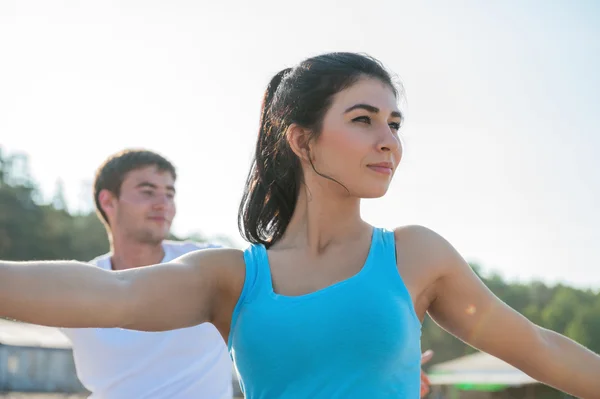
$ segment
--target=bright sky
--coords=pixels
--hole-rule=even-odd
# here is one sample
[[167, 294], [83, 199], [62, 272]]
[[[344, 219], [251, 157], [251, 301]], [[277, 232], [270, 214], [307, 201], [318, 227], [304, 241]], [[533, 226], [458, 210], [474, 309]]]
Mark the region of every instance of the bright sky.
[[34, 176], [49, 199], [59, 176], [64, 181], [71, 210], [84, 209], [92, 202], [88, 185], [98, 165], [110, 154], [126, 147], [145, 147], [162, 153], [178, 166], [178, 215], [173, 232], [183, 235], [197, 231], [207, 235], [225, 234], [242, 242], [237, 231], [237, 208], [256, 138], [261, 95], [272, 74], [311, 55], [336, 50], [366, 52], [380, 59], [402, 79], [407, 93], [407, 123], [404, 131], [405, 157], [391, 189], [384, 199], [365, 201], [363, 216], [374, 224], [390, 228], [405, 224], [423, 224], [443, 235], [466, 257], [511, 279], [556, 281], [600, 289], [600, 168], [595, 152], [600, 148], [600, 6], [593, 1], [556, 2], [511, 0], [500, 2], [395, 1], [244, 1], [128, 0], [93, 2], [28, 0], [3, 0], [0, 5], [0, 143], [6, 150], [27, 152]]

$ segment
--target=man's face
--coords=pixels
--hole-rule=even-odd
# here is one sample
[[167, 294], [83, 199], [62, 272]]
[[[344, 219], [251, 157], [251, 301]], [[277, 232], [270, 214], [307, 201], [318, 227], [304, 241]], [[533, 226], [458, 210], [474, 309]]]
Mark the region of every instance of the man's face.
[[112, 209], [106, 209], [113, 235], [126, 237], [142, 243], [158, 244], [167, 238], [174, 217], [176, 213], [174, 179], [170, 172], [160, 170], [154, 165], [130, 171], [124, 178], [120, 191], [120, 196], [117, 198], [111, 195], [111, 203]]

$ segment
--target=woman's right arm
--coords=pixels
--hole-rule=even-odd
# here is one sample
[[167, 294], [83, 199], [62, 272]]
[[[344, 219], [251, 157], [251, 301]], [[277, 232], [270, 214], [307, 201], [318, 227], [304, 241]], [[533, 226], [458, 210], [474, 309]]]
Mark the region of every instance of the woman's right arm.
[[224, 298], [236, 291], [227, 286], [232, 282], [243, 281], [244, 266], [243, 252], [231, 249], [204, 249], [187, 254], [168, 263], [118, 271], [107, 271], [84, 263], [68, 261], [0, 262], [0, 316], [41, 325], [72, 328], [99, 327], [104, 328], [117, 327], [147, 331], [162, 331], [192, 326], [204, 322], [211, 321], [221, 302], [231, 303], [233, 298]]

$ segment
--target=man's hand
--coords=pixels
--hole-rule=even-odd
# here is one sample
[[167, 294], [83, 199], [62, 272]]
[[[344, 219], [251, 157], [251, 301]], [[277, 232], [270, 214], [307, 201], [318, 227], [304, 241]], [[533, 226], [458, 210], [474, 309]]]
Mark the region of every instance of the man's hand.
[[[430, 382], [427, 375], [422, 369], [421, 376], [421, 382], [420, 397], [422, 398], [426, 396], [429, 392], [430, 386]], [[432, 350], [427, 350], [422, 354], [421, 361], [421, 365], [425, 364], [432, 358], [434, 354]]]

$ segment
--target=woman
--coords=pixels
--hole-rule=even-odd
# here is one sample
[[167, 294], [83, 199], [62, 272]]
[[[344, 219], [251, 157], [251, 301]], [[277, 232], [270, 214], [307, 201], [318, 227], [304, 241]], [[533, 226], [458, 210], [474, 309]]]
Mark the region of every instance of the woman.
[[211, 321], [227, 341], [247, 398], [419, 398], [421, 322], [427, 313], [446, 330], [471, 345], [509, 362], [538, 380], [574, 395], [586, 398], [600, 397], [600, 357], [565, 337], [534, 325], [493, 296], [449, 243], [426, 227], [408, 226], [389, 231], [368, 225], [360, 218], [360, 199], [384, 196], [400, 161], [403, 152], [398, 134], [403, 118], [397, 107], [398, 93], [388, 73], [375, 59], [351, 53], [331, 53], [307, 59], [294, 68], [281, 71], [272, 79], [265, 94], [255, 156], [239, 211], [240, 231], [252, 245], [245, 251], [222, 249], [197, 251], [169, 263], [113, 273], [75, 262], [4, 262], [0, 264], [0, 314], [32, 323], [66, 327], [115, 327], [151, 331], [169, 330]]

